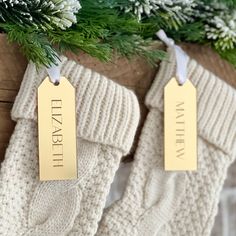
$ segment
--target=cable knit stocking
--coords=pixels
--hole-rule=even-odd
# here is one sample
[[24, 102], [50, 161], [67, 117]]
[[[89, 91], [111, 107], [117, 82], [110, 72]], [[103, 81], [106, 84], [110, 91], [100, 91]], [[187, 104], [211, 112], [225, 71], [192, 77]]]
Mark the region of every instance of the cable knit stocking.
[[210, 235], [217, 209], [220, 192], [229, 166], [236, 156], [236, 91], [212, 74], [199, 65], [193, 60], [189, 60], [188, 67], [188, 78], [194, 83], [197, 88], [198, 94], [198, 170], [189, 172], [165, 172], [163, 165], [163, 92], [165, 84], [175, 75], [175, 60], [174, 55], [171, 51], [169, 61], [163, 61], [160, 69], [151, 88], [146, 97], [146, 104], [150, 110], [144, 126], [127, 185], [122, 198], [106, 209], [100, 224], [97, 234], [99, 236], [109, 235], [114, 236], [125, 236], [129, 235], [136, 236], [167, 236], [206, 236]]
[[33, 64], [29, 64], [12, 111], [12, 117], [17, 123], [9, 144], [4, 161], [1, 166], [0, 179], [0, 235], [7, 236], [17, 236], [21, 235], [36, 236], [56, 236], [72, 234], [79, 235], [94, 235], [97, 229], [98, 222], [101, 217], [107, 194], [115, 172], [123, 155], [127, 154], [132, 144], [139, 118], [139, 109], [137, 100], [132, 92], [118, 85], [101, 75], [83, 67], [63, 57], [61, 74], [69, 79], [76, 88], [77, 112], [77, 137], [78, 159], [78, 180], [72, 180], [39, 182], [38, 177], [38, 164], [36, 92], [38, 86], [46, 76], [46, 72], [43, 68], [37, 71]]

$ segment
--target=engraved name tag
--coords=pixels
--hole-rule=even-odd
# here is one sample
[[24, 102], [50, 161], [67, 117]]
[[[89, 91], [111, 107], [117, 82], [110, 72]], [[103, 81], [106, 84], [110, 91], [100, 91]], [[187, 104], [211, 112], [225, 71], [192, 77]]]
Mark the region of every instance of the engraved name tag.
[[164, 92], [164, 158], [165, 170], [173, 171], [176, 170], [197, 170], [197, 114], [196, 93], [196, 89], [188, 79], [183, 85], [179, 85], [176, 78], [172, 78], [165, 87]]
[[56, 180], [77, 179], [77, 168], [76, 145], [76, 124], [75, 101], [75, 89], [65, 77], [61, 77], [59, 85], [54, 85], [47, 77], [38, 88], [38, 130], [39, 152], [39, 170], [40, 180]]

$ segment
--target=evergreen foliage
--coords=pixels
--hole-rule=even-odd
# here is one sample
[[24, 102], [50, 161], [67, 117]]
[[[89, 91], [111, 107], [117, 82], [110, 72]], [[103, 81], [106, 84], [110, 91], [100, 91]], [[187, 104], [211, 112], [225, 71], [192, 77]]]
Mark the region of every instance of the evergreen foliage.
[[151, 46], [153, 41], [156, 40], [155, 33], [161, 28], [165, 30], [170, 37], [179, 42], [209, 43], [224, 58], [236, 66], [235, 49], [236, 51], [236, 0], [151, 0], [61, 0], [0, 0], [0, 29], [7, 34], [10, 41], [20, 44], [23, 52], [27, 57], [38, 65], [42, 64], [47, 66], [56, 61], [57, 55], [65, 50], [70, 50], [77, 53], [81, 50], [103, 61], [107, 61], [111, 60], [113, 52], [125, 57], [130, 58], [135, 55], [146, 58], [150, 63], [155, 64], [156, 60], [165, 58], [165, 53], [160, 50], [153, 50]]

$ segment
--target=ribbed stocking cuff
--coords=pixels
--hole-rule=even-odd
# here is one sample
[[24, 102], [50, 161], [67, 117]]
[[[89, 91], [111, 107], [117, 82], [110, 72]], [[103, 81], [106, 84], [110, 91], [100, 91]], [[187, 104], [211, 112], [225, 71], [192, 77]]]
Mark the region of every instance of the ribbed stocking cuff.
[[[65, 57], [61, 57], [62, 63], [61, 75], [69, 79], [76, 89], [76, 98], [77, 106], [76, 110], [77, 116], [77, 132], [78, 136], [87, 140], [113, 146], [120, 149], [125, 153], [127, 153], [131, 147], [140, 115], [138, 102], [133, 92], [123, 87], [118, 85], [105, 77], [70, 60]], [[16, 98], [12, 111], [12, 118], [16, 120], [21, 118], [37, 120], [37, 89], [40, 84], [47, 75], [46, 71], [43, 67], [37, 70], [33, 63], [30, 63], [27, 68], [20, 90]]]
[[[188, 77], [197, 88], [198, 104], [198, 132], [201, 136], [222, 149], [224, 151], [229, 154], [236, 154], [236, 90], [230, 86], [209, 71], [205, 69], [194, 60], [189, 59], [188, 66]], [[153, 84], [146, 97], [146, 105], [157, 108], [161, 111], [163, 111], [163, 97], [164, 87], [167, 83], [175, 74], [176, 66], [174, 53], [169, 49], [169, 57], [167, 61], [163, 61]]]

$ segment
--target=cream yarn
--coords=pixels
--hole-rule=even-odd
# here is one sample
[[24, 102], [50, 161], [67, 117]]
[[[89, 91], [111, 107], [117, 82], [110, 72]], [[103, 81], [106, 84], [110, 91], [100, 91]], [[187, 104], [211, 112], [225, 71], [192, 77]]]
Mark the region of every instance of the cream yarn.
[[227, 173], [227, 169], [236, 156], [236, 92], [233, 88], [226, 84], [214, 75], [206, 70], [194, 60], [189, 60], [188, 65], [188, 77], [194, 83], [197, 88], [198, 94], [198, 171], [194, 172], [165, 172], [163, 166], [163, 89], [165, 85], [175, 72], [174, 54], [170, 51], [170, 57], [167, 61], [163, 61], [160, 69], [151, 88], [146, 97], [146, 104], [150, 110], [143, 128], [134, 161], [126, 188], [122, 198], [105, 210], [96, 235], [101, 236], [107, 235], [116, 236], [125, 236], [129, 235], [136, 236], [167, 236], [206, 236], [210, 235], [217, 209], [220, 192]]
[[37, 71], [34, 65], [30, 63], [27, 69], [18, 95], [12, 110], [12, 117], [17, 123], [9, 144], [4, 161], [1, 166], [0, 175], [0, 235], [7, 236], [23, 235], [36, 236], [84, 235], [95, 235], [102, 212], [112, 179], [122, 156], [128, 153], [132, 144], [139, 118], [139, 107], [135, 95], [130, 91], [118, 85], [99, 74], [62, 57], [62, 74], [68, 78], [77, 89], [76, 97], [77, 101], [77, 132], [78, 154], [78, 180], [68, 181], [53, 181], [39, 182], [38, 177], [37, 123], [36, 92], [38, 86], [46, 76], [46, 72], [43, 68]]
[[174, 54], [170, 53], [169, 61], [164, 61], [146, 98], [146, 104], [150, 110], [143, 129], [127, 185], [122, 198], [103, 211], [110, 184], [118, 167], [121, 156], [128, 152], [132, 143], [139, 117], [139, 110], [137, 100], [132, 92], [108, 80], [104, 77], [63, 57], [62, 74], [71, 79], [77, 90], [77, 110], [78, 157], [79, 179], [74, 181], [51, 181], [40, 183], [38, 179], [36, 107], [36, 88], [46, 75], [44, 70], [37, 71], [31, 63], [28, 67], [23, 82], [12, 111], [12, 117], [18, 122], [11, 139], [0, 173], [0, 235], [8, 236], [23, 235], [58, 236], [62, 235], [135, 236], [206, 236], [210, 235], [216, 213], [219, 196], [230, 163], [236, 158], [236, 91], [191, 59], [188, 64], [188, 76], [197, 88], [198, 94], [198, 172], [164, 172], [163, 164], [163, 89], [168, 80], [175, 74]]

